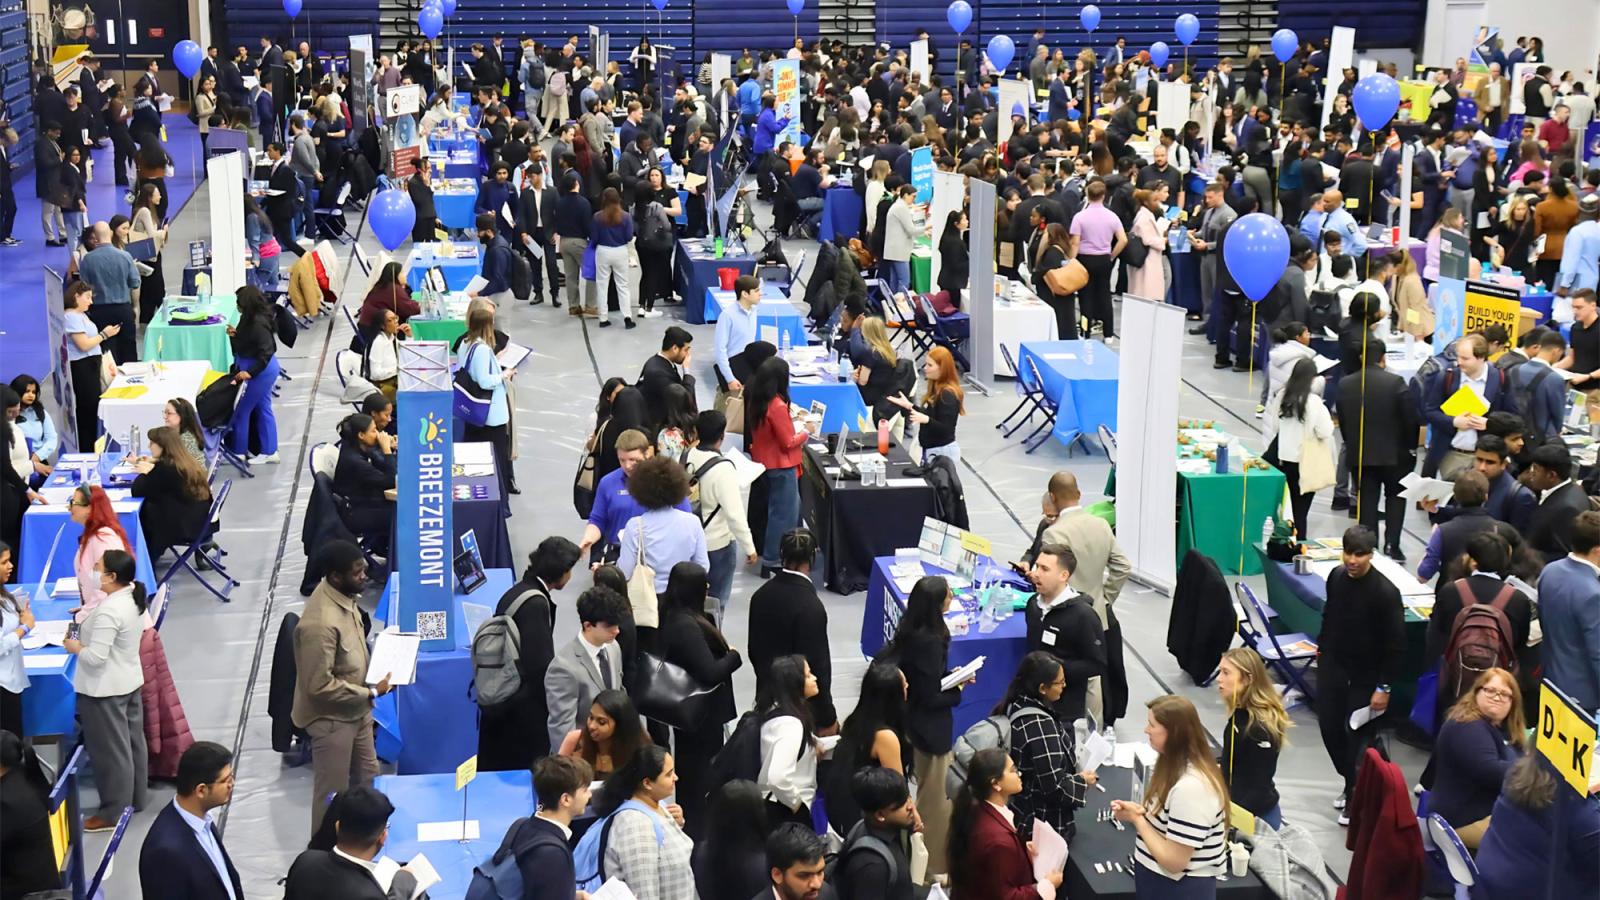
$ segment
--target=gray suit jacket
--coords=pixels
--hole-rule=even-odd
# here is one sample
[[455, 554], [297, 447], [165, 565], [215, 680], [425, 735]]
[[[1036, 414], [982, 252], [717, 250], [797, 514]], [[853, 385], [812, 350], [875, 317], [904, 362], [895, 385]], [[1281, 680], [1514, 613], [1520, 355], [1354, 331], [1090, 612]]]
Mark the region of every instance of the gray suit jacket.
[[1079, 564], [1069, 580], [1070, 587], [1093, 598], [1095, 610], [1104, 626], [1107, 620], [1106, 608], [1114, 604], [1131, 571], [1131, 564], [1118, 544], [1110, 527], [1105, 521], [1078, 506], [1062, 513], [1054, 524], [1044, 532], [1042, 544], [1063, 544], [1072, 550]]
[[1201, 263], [1203, 269], [1209, 268], [1214, 278], [1217, 267], [1221, 261], [1218, 246], [1222, 236], [1236, 219], [1237, 215], [1231, 207], [1225, 203], [1215, 209], [1206, 211], [1210, 214], [1203, 219], [1200, 236], [1202, 240], [1206, 241], [1209, 249], [1203, 252]]
[[[552, 747], [558, 747], [570, 731], [583, 726], [594, 699], [606, 687], [601, 674], [584, 645], [580, 634], [558, 650], [545, 675], [545, 685], [548, 713], [548, 730]], [[621, 689], [621, 648], [614, 642], [605, 647], [612, 672], [612, 684]]]

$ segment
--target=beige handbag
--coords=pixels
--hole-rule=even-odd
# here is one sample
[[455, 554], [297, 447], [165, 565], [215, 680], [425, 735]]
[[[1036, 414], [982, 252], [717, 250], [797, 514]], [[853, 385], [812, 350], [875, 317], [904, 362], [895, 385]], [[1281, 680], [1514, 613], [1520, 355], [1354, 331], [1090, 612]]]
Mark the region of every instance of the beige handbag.
[[724, 412], [726, 423], [726, 433], [745, 435], [745, 427], [744, 402], [741, 393], [730, 393], [727, 397]]
[[656, 573], [653, 568], [646, 564], [644, 551], [645, 535], [642, 520], [639, 526], [639, 534], [636, 565], [628, 581], [628, 596], [636, 627], [655, 628], [659, 625], [658, 600], [654, 585]]
[[1055, 296], [1069, 296], [1075, 294], [1087, 284], [1089, 278], [1086, 268], [1076, 259], [1068, 259], [1060, 266], [1045, 272], [1044, 277], [1046, 285]]
[[1304, 432], [1300, 453], [1299, 470], [1299, 489], [1302, 494], [1314, 492], [1334, 485], [1336, 481], [1336, 466], [1330, 442], [1316, 437], [1311, 428], [1307, 427]]

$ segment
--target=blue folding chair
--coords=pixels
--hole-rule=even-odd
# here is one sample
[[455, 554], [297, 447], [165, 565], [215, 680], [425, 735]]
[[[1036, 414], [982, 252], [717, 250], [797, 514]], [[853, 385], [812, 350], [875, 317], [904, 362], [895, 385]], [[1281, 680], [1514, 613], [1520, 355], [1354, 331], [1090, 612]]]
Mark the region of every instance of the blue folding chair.
[[1456, 900], [1469, 900], [1478, 875], [1474, 859], [1456, 832], [1441, 815], [1435, 813], [1426, 815], [1424, 830], [1431, 845], [1430, 856], [1442, 863], [1451, 880]]
[[919, 328], [926, 320], [929, 338], [932, 344], [946, 348], [951, 354], [960, 372], [964, 374], [971, 371], [971, 366], [964, 354], [962, 347], [963, 341], [949, 332], [926, 294], [916, 294], [913, 301], [921, 313], [919, 317]]
[[1240, 636], [1263, 660], [1269, 668], [1276, 671], [1310, 703], [1314, 698], [1314, 694], [1303, 675], [1316, 660], [1317, 646], [1314, 638], [1304, 633], [1277, 634], [1269, 620], [1276, 615], [1259, 600], [1247, 584], [1240, 582], [1235, 585], [1237, 599], [1236, 611]]
[[348, 305], [341, 305], [340, 308], [357, 341], [364, 353], [368, 344], [368, 340], [361, 330], [355, 317]]
[[1117, 439], [1115, 433], [1111, 431], [1106, 424], [1102, 423], [1097, 426], [1097, 433], [1103, 449], [1110, 464], [1115, 467], [1117, 463]]
[[227, 445], [233, 431], [231, 422], [218, 427], [205, 429], [208, 450], [214, 451], [215, 455], [211, 468], [214, 473], [217, 461], [226, 462], [245, 477], [251, 478], [255, 477], [246, 458], [232, 451]]
[[63, 857], [59, 866], [62, 886], [71, 891], [73, 897], [85, 896], [84, 891], [86, 874], [84, 857], [81, 806], [79, 792], [80, 769], [86, 758], [86, 749], [80, 743], [74, 746], [66, 763], [56, 772], [55, 780], [47, 798], [47, 809], [52, 818], [60, 814], [64, 820], [67, 833], [64, 837], [64, 846], [56, 849]]
[[[195, 576], [207, 590], [224, 602], [230, 602], [228, 592], [240, 583], [229, 575], [218, 557], [213, 556], [204, 548], [214, 535], [215, 527], [231, 489], [231, 480], [226, 480], [215, 493], [209, 514], [198, 535], [182, 547], [174, 561], [157, 581], [158, 586], [166, 586], [180, 567], [185, 569]], [[193, 562], [197, 556], [224, 580], [224, 586], [219, 591]]]
[[90, 900], [103, 900], [102, 884], [104, 879], [110, 872], [112, 860], [123, 839], [134, 812], [134, 808], [129, 806], [124, 808], [118, 819], [114, 832], [84, 896]]

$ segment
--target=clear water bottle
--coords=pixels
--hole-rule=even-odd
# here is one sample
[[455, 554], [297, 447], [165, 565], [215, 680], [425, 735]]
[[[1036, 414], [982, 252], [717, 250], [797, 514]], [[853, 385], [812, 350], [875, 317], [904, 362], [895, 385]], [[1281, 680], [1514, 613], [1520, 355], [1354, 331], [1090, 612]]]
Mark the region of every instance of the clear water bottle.
[[887, 465], [886, 461], [878, 461], [875, 467], [876, 486], [880, 487], [885, 487], [887, 483]]
[[1272, 516], [1268, 516], [1264, 520], [1262, 528], [1262, 545], [1265, 546], [1270, 543], [1274, 530], [1274, 524]]
[[842, 383], [846, 383], [850, 381], [853, 373], [853, 368], [849, 355], [842, 350], [840, 352], [837, 370], [838, 379]]
[[787, 358], [791, 348], [791, 341], [790, 334], [787, 329], [780, 329], [780, 347], [781, 355]]

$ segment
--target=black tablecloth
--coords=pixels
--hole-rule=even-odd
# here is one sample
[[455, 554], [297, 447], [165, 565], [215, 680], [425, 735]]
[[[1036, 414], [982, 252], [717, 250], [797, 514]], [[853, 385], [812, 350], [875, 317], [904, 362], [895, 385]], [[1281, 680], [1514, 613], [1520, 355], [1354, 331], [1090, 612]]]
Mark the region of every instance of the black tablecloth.
[[[802, 520], [816, 535], [825, 558], [825, 586], [844, 595], [867, 587], [875, 557], [893, 556], [896, 549], [917, 546], [924, 518], [937, 513], [935, 492], [923, 480], [915, 485], [864, 487], [857, 481], [845, 481], [838, 485], [824, 472], [825, 461], [821, 446], [809, 443], [805, 448], [801, 498]], [[897, 444], [890, 447], [887, 477], [891, 479], [907, 477], [904, 470], [915, 465], [907, 452]]]
[[[1062, 886], [1067, 897], [1078, 898], [1090, 897], [1135, 900], [1134, 876], [1130, 873], [1113, 871], [1105, 875], [1095, 871], [1095, 863], [1116, 862], [1127, 868], [1134, 849], [1136, 834], [1131, 824], [1118, 831], [1113, 823], [1096, 821], [1100, 811], [1108, 810], [1112, 799], [1129, 799], [1133, 770], [1105, 765], [1099, 771], [1099, 783], [1106, 791], [1089, 789], [1085, 806], [1074, 813], [1075, 835], [1071, 842]], [[1270, 900], [1274, 895], [1251, 873], [1241, 878], [1229, 877], [1218, 880], [1218, 895], [1233, 900]]]

